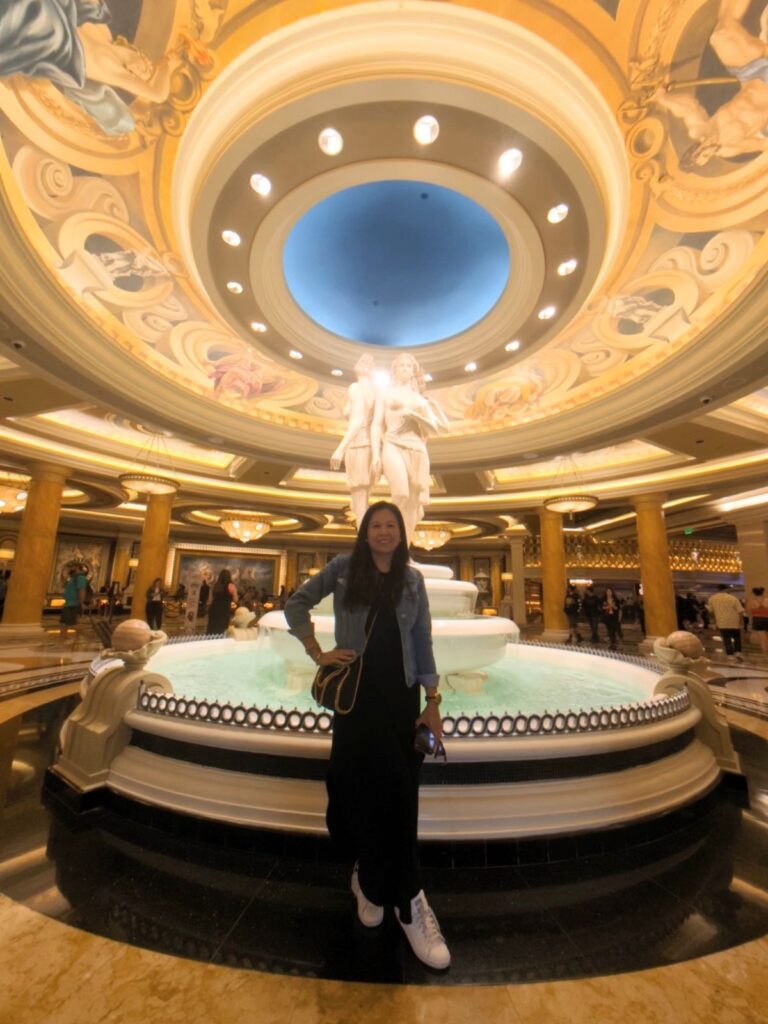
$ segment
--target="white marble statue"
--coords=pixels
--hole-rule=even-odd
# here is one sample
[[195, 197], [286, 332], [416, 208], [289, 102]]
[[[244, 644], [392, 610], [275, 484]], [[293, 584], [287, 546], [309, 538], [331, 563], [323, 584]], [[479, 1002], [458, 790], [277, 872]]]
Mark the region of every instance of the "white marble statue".
[[401, 353], [393, 360], [391, 368], [391, 383], [380, 390], [377, 396], [371, 428], [371, 445], [373, 456], [372, 478], [377, 480], [382, 469], [389, 485], [391, 497], [402, 513], [409, 543], [429, 501], [430, 468], [426, 442], [426, 437], [449, 425], [441, 409], [426, 396], [423, 373], [415, 357], [407, 353]]
[[362, 355], [355, 366], [357, 380], [349, 386], [344, 412], [348, 419], [347, 431], [329, 460], [332, 470], [339, 470], [343, 462], [345, 467], [351, 506], [356, 522], [360, 523], [368, 505], [370, 491], [377, 481], [380, 472], [373, 473], [374, 462], [371, 443], [371, 427], [376, 400], [376, 389], [374, 380], [375, 364], [372, 356], [367, 353]]

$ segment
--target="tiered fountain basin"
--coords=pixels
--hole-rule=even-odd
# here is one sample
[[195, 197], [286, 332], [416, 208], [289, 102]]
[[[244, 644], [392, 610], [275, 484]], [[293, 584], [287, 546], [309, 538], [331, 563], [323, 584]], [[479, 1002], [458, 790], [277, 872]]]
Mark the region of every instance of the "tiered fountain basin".
[[[446, 567], [418, 565], [418, 569], [424, 575], [431, 613], [433, 646], [438, 674], [444, 677], [464, 673], [463, 688], [477, 687], [482, 680], [478, 673], [501, 658], [510, 642], [519, 641], [519, 628], [511, 620], [495, 616], [476, 616], [474, 612], [478, 591], [474, 583], [452, 579], [452, 570]], [[289, 632], [283, 611], [272, 611], [263, 616], [259, 622], [260, 638], [264, 648], [278, 656], [288, 667], [286, 686], [297, 690], [307, 688], [317, 668]], [[329, 595], [313, 609], [312, 618], [317, 638], [322, 648], [328, 650], [334, 647], [333, 595]]]
[[[660, 674], [641, 659], [613, 658], [530, 645], [505, 644], [499, 659], [478, 673], [475, 658], [468, 693], [461, 670], [443, 680], [447, 764], [426, 762], [422, 770], [419, 833], [422, 839], [464, 841], [572, 834], [625, 825], [695, 802], [716, 785], [721, 774], [711, 750], [696, 735], [702, 717], [684, 688], [670, 695], [653, 693]], [[263, 829], [319, 835], [325, 831], [325, 773], [330, 744], [331, 716], [314, 705], [306, 688], [297, 691], [286, 685], [293, 673], [267, 631], [254, 643], [223, 639], [168, 644], [154, 656], [146, 671], [128, 670], [114, 662], [98, 667], [77, 720], [69, 720], [63, 753], [53, 770], [74, 788], [105, 801], [112, 794], [178, 814]], [[282, 633], [283, 638], [301, 650], [298, 642]]]

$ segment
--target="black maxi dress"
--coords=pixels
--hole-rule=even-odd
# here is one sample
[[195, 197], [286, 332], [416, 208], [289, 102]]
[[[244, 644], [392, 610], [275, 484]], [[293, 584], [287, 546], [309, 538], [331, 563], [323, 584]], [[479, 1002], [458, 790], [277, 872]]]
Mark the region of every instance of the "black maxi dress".
[[214, 588], [214, 595], [209, 608], [207, 632], [211, 634], [217, 634], [225, 632], [230, 622], [231, 614], [232, 595], [228, 587], [224, 592], [217, 592]]
[[422, 889], [417, 841], [419, 770], [424, 756], [414, 751], [415, 722], [420, 712], [419, 684], [409, 687], [405, 681], [400, 637], [395, 607], [387, 595], [379, 603], [364, 655], [359, 689], [353, 710], [347, 715], [335, 714], [327, 786], [329, 798], [326, 825], [340, 856], [359, 861], [359, 883], [366, 898], [377, 905], [397, 905], [402, 921], [410, 922], [410, 900]]

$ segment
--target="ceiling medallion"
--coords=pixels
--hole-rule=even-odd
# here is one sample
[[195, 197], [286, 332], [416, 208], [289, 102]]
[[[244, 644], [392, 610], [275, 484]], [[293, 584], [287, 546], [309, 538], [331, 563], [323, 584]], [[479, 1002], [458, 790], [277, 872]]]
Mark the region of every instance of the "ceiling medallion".
[[598, 499], [592, 495], [582, 494], [564, 494], [558, 496], [546, 499], [543, 502], [544, 507], [551, 511], [557, 512], [563, 514], [572, 514], [590, 510], [598, 504]]
[[219, 521], [219, 525], [230, 538], [237, 540], [244, 544], [261, 539], [268, 533], [271, 527], [271, 522], [269, 518], [261, 515], [254, 514], [235, 518], [224, 518]]
[[434, 550], [441, 547], [451, 539], [452, 533], [449, 529], [436, 523], [425, 522], [418, 525], [413, 533], [412, 544], [417, 547], [430, 551]]

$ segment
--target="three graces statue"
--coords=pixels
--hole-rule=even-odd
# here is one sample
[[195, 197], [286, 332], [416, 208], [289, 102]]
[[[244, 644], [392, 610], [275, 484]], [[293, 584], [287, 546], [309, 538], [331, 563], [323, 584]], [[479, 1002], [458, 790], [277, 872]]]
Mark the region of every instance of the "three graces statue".
[[426, 442], [427, 437], [448, 426], [447, 418], [436, 402], [426, 396], [424, 376], [418, 361], [409, 353], [400, 353], [392, 362], [390, 383], [378, 388], [374, 379], [375, 367], [372, 355], [364, 354], [354, 368], [358, 379], [349, 386], [345, 410], [349, 426], [330, 460], [331, 468], [338, 471], [344, 463], [351, 499], [351, 505], [356, 521], [360, 522], [368, 504], [369, 494], [383, 473], [388, 483], [392, 500], [402, 512], [409, 543], [429, 501], [430, 470]]

